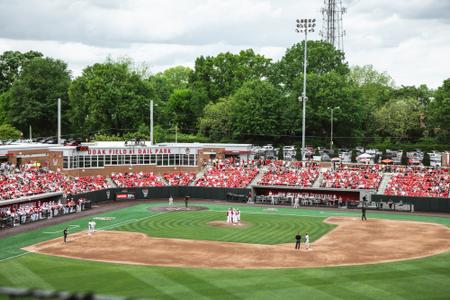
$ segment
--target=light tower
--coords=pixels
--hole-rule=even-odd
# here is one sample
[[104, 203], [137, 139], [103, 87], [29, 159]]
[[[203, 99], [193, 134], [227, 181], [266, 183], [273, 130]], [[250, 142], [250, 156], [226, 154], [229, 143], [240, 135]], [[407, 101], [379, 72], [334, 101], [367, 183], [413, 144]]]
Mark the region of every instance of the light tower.
[[304, 161], [306, 152], [305, 143], [305, 127], [306, 105], [307, 98], [306, 93], [306, 88], [307, 66], [307, 39], [308, 33], [314, 32], [315, 25], [316, 19], [296, 19], [296, 33], [305, 33], [304, 48], [304, 61], [303, 68], [304, 66], [303, 79], [303, 89], [302, 96], [298, 97], [299, 101], [302, 101], [303, 106], [302, 117], [302, 147], [301, 151], [302, 161]]
[[324, 6], [321, 10], [323, 17], [323, 28], [320, 33], [324, 41], [328, 42], [332, 45], [339, 50], [344, 51], [344, 43], [343, 39], [345, 35], [345, 31], [343, 28], [343, 15], [346, 11], [346, 8], [342, 6], [342, 0], [324, 0]]

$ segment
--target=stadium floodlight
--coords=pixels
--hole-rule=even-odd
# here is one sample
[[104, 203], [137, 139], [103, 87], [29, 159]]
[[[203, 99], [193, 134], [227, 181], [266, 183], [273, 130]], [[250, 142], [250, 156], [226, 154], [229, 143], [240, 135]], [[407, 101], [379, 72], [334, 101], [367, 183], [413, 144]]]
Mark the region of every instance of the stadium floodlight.
[[304, 46], [304, 54], [303, 89], [302, 95], [299, 99], [302, 103], [302, 147], [301, 151], [302, 161], [304, 161], [306, 153], [305, 144], [305, 129], [306, 107], [306, 103], [307, 99], [306, 92], [306, 79], [307, 75], [306, 71], [307, 65], [307, 38], [308, 32], [311, 33], [315, 31], [315, 25], [316, 19], [296, 19], [297, 26], [296, 24], [296, 33], [305, 33]]

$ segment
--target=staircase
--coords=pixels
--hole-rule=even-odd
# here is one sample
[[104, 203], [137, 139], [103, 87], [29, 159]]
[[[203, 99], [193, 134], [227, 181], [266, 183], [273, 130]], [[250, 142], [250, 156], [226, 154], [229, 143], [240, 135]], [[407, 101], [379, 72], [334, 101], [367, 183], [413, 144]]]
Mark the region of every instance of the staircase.
[[384, 194], [385, 189], [386, 189], [389, 182], [393, 174], [391, 173], [384, 173], [378, 189], [377, 194]]
[[249, 184], [247, 187], [250, 187], [258, 184], [258, 183], [264, 175], [266, 173], [267, 169], [268, 168], [260, 168], [258, 173]]
[[208, 165], [207, 165], [201, 169], [196, 175], [196, 176], [195, 180], [190, 183], [189, 186], [194, 186], [197, 180], [203, 177], [204, 173], [205, 173], [207, 168], [208, 168]]
[[106, 180], [108, 187], [112, 188], [116, 188], [117, 186], [114, 182], [110, 177], [107, 177]]
[[319, 173], [319, 175], [315, 181], [312, 187], [315, 188], [320, 188], [321, 182], [322, 184], [323, 177], [323, 173], [327, 171], [329, 169], [325, 168], [320, 168]]

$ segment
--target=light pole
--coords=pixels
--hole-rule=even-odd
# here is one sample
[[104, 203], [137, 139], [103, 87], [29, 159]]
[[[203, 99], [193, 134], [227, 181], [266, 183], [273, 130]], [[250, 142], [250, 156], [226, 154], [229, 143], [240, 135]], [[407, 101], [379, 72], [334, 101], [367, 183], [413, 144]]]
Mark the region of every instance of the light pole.
[[336, 107], [328, 107], [329, 110], [331, 110], [331, 128], [330, 132], [331, 130], [330, 141], [330, 150], [334, 149], [333, 148], [333, 123], [334, 119], [333, 117], [333, 113], [335, 109], [340, 109], [340, 107], [338, 106]]
[[150, 128], [150, 145], [153, 145], [153, 100], [150, 100], [150, 126], [149, 124]]
[[61, 98], [57, 98], [57, 143], [60, 144], [61, 144]]
[[302, 103], [303, 107], [302, 114], [302, 151], [301, 149], [302, 155], [302, 161], [304, 161], [306, 152], [305, 145], [305, 128], [306, 106], [307, 97], [306, 94], [306, 80], [307, 72], [306, 74], [307, 66], [307, 38], [308, 32], [314, 32], [315, 23], [316, 19], [296, 19], [296, 33], [305, 33], [304, 52], [304, 70], [303, 75], [304, 73], [303, 84], [303, 90], [302, 95], [298, 98]]

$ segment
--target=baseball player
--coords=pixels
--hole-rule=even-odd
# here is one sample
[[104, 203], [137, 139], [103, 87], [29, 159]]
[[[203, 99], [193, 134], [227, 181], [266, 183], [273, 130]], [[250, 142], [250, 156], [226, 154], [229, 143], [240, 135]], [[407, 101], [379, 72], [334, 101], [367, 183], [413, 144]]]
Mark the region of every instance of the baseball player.
[[240, 211], [238, 208], [236, 211], [236, 221], [239, 225], [240, 223]]
[[298, 232], [296, 236], [295, 237], [296, 240], [295, 249], [300, 250], [301, 240], [301, 236], [299, 232]]
[[88, 235], [90, 236], [92, 232], [92, 221], [89, 221], [88, 224]]
[[297, 194], [295, 197], [294, 204], [294, 208], [298, 208], [299, 206], [299, 197]]
[[308, 233], [306, 233], [305, 238], [305, 246], [307, 250], [310, 250], [310, 244], [309, 237]]
[[367, 197], [365, 196], [363, 196], [362, 207], [362, 213], [361, 220], [363, 221], [367, 221], [366, 212], [366, 204], [365, 206], [367, 199]]
[[68, 234], [69, 232], [67, 227], [66, 227], [63, 232], [64, 239], [64, 243], [68, 242], [67, 241]]
[[172, 195], [170, 195], [169, 200], [169, 206], [173, 206], [173, 199]]

